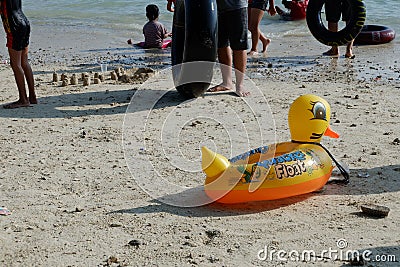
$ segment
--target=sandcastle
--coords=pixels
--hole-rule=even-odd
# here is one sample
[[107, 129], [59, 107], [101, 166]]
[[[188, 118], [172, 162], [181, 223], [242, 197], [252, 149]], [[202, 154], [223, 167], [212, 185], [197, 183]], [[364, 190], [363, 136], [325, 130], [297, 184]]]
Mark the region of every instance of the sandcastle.
[[150, 68], [134, 68], [127, 70], [121, 67], [118, 67], [108, 73], [108, 76], [106, 73], [92, 72], [83, 72], [79, 74], [74, 73], [69, 75], [65, 73], [61, 73], [60, 77], [56, 71], [53, 72], [53, 84], [58, 85], [61, 80], [61, 86], [78, 85], [81, 83], [84, 86], [89, 86], [92, 84], [99, 84], [103, 83], [108, 79], [112, 81], [118, 82], [129, 83], [142, 83], [155, 74], [154, 70]]

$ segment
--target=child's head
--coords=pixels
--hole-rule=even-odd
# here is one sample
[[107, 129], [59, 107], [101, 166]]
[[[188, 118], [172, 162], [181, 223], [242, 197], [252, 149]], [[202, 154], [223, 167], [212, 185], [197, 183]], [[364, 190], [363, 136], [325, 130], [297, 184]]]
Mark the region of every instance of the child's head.
[[154, 20], [158, 18], [159, 16], [159, 9], [157, 5], [151, 4], [146, 6], [146, 15], [149, 20]]

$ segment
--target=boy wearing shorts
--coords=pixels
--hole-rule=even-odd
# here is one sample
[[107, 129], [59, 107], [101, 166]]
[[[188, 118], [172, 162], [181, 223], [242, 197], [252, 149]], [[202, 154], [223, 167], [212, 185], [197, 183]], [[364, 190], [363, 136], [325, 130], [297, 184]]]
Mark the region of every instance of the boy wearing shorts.
[[[22, 5], [21, 0], [0, 0], [0, 13], [6, 34], [7, 42], [6, 46], [7, 46], [10, 58], [10, 64], [12, 68], [19, 93], [19, 99], [15, 102], [2, 106], [5, 108], [10, 109], [30, 106], [30, 104], [37, 104], [37, 101], [34, 88], [34, 82], [33, 73], [28, 60], [28, 49], [30, 33], [30, 23], [22, 11]], [[28, 85], [29, 98], [27, 94], [25, 84], [25, 78]]]
[[248, 47], [247, 37], [248, 19], [247, 0], [217, 0], [218, 18], [218, 57], [221, 69], [223, 79], [222, 83], [209, 89], [208, 92], [215, 92], [220, 91], [233, 90], [232, 73], [232, 66], [234, 66], [236, 82], [235, 89], [236, 94], [240, 96], [246, 96], [250, 94], [243, 86], [244, 76], [247, 60], [247, 54], [246, 54]]
[[[335, 32], [339, 31], [338, 30], [338, 23], [342, 15], [342, 21], [348, 22], [350, 18], [351, 10], [347, 0], [326, 0], [325, 5], [326, 20], [328, 21], [328, 30]], [[356, 56], [352, 52], [353, 45], [354, 39], [347, 44], [345, 56], [347, 58], [353, 59]], [[338, 46], [332, 46], [332, 48], [322, 54], [326, 56], [337, 57], [339, 56], [339, 51]]]

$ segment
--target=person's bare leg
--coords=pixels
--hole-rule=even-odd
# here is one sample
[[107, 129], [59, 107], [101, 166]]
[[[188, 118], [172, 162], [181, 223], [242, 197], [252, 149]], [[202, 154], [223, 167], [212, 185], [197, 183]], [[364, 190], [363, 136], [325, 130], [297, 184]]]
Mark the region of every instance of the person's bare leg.
[[258, 15], [257, 27], [259, 35], [259, 39], [262, 43], [262, 53], [266, 53], [268, 47], [271, 41], [270, 39], [265, 37], [265, 36], [261, 31], [259, 27], [259, 25], [264, 14], [264, 11], [259, 10], [262, 12], [260, 13], [262, 14]]
[[352, 50], [353, 46], [354, 39], [348, 43], [346, 49], [345, 57], [347, 58], [354, 59], [355, 57], [355, 55], [354, 55]]
[[283, 15], [285, 13], [279, 6], [275, 6], [275, 8], [277, 12], [279, 15]]
[[[338, 57], [339, 55], [339, 53], [338, 46], [332, 46], [329, 50], [323, 53], [323, 55], [327, 56]], [[328, 30], [333, 32], [337, 32], [338, 30], [338, 23], [334, 22], [328, 22]]]
[[244, 83], [244, 76], [246, 68], [247, 59], [247, 55], [245, 50], [233, 50], [233, 63], [235, 68], [236, 88], [236, 94], [243, 97], [250, 95], [249, 91], [245, 90], [243, 83]]
[[262, 53], [264, 53], [264, 55], [267, 51], [268, 47], [271, 42], [272, 41], [268, 38], [266, 38], [262, 33], [260, 36], [260, 39], [263, 45], [263, 48]]
[[218, 48], [218, 58], [220, 65], [223, 81], [222, 83], [209, 89], [208, 91], [210, 92], [214, 92], [231, 90], [233, 86], [232, 85], [232, 51], [230, 47], [225, 47], [223, 48]]
[[23, 69], [21, 65], [21, 61], [22, 51], [17, 51], [11, 48], [8, 48], [8, 50], [10, 58], [10, 64], [14, 73], [15, 80], [17, 85], [19, 95], [19, 99], [15, 102], [8, 104], [7, 104], [2, 107], [9, 109], [29, 106], [30, 104], [26, 93], [25, 82], [25, 78]]
[[[353, 53], [353, 49], [352, 49], [353, 47], [354, 39], [352, 40], [347, 44], [345, 56], [347, 58], [354, 59], [355, 57], [355, 55]], [[348, 23], [346, 20], [346, 24]]]
[[22, 51], [21, 60], [21, 65], [23, 69], [26, 81], [27, 81], [28, 88], [29, 94], [29, 100], [30, 104], [37, 104], [37, 100], [34, 87], [34, 79], [32, 69], [29, 63], [28, 56], [28, 47], [27, 47]]
[[265, 37], [262, 33], [259, 28], [259, 24], [264, 14], [264, 11], [256, 8], [250, 8], [249, 12], [251, 12], [249, 24], [249, 31], [251, 32], [252, 46], [249, 55], [253, 55], [257, 54], [257, 46], [259, 38], [262, 41], [263, 45], [263, 52], [265, 52], [270, 41], [270, 40]]

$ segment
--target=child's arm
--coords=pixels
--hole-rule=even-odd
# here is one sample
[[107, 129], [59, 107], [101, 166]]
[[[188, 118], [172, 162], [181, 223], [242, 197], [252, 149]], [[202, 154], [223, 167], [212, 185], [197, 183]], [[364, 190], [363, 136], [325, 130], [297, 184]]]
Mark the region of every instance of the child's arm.
[[163, 25], [162, 26], [163, 39], [165, 39], [172, 36], [172, 33], [167, 31], [166, 27]]
[[172, 6], [173, 2], [175, 5], [175, 0], [166, 0], [168, 1], [167, 6], [167, 10], [171, 12], [174, 12], [174, 8]]

